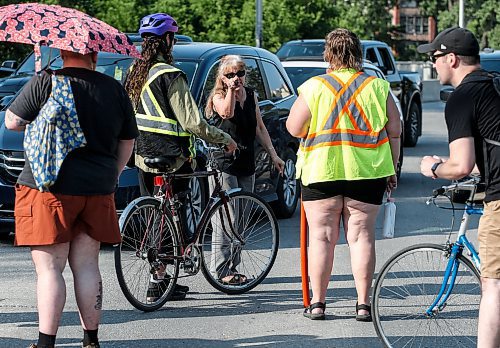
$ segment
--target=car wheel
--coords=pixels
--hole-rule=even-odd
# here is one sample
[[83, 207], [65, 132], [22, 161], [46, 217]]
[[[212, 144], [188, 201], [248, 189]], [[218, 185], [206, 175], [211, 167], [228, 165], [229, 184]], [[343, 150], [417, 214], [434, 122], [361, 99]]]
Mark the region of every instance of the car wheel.
[[296, 209], [297, 203], [300, 193], [300, 189], [297, 178], [295, 178], [296, 174], [296, 169], [295, 165], [297, 158], [295, 152], [289, 148], [285, 150], [282, 158], [285, 162], [285, 166], [283, 176], [280, 175], [279, 178], [276, 192], [279, 199], [273, 203], [273, 207], [277, 216], [281, 218], [288, 218], [292, 216]]
[[421, 119], [421, 114], [420, 116], [421, 111], [416, 103], [412, 102], [410, 106], [409, 113], [408, 117], [405, 123], [404, 141], [404, 145], [408, 147], [415, 147], [417, 143], [419, 135], [419, 123]]

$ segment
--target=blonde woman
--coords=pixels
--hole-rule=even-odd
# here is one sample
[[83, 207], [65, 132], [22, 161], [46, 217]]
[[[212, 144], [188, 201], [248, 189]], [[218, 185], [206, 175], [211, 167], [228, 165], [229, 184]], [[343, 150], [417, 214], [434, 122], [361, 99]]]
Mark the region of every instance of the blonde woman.
[[[217, 115], [221, 118], [219, 128], [229, 134], [238, 144], [238, 156], [230, 163], [224, 163], [221, 167], [223, 177], [222, 179], [223, 189], [240, 188], [246, 191], [253, 192], [255, 179], [255, 165], [254, 142], [256, 138], [269, 154], [274, 165], [281, 174], [284, 168], [284, 162], [277, 154], [273, 146], [267, 130], [262, 120], [255, 92], [250, 88], [245, 86], [246, 66], [242, 58], [236, 55], [227, 55], [221, 59], [214, 87], [208, 99], [206, 110], [207, 117], [211, 118]], [[246, 282], [246, 277], [238, 273], [236, 268], [240, 261], [238, 253], [233, 253], [228, 250], [220, 250], [213, 253], [214, 257], [212, 270], [224, 284], [238, 284]], [[224, 234], [220, 233], [219, 237], [224, 239]], [[233, 254], [232, 259], [228, 259], [229, 254]]]

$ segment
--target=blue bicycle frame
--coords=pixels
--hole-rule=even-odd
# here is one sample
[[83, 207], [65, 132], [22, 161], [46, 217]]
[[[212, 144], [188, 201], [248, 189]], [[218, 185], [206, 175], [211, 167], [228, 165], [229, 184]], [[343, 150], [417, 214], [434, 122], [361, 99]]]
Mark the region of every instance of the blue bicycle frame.
[[[426, 316], [432, 316], [443, 310], [455, 284], [456, 277], [458, 272], [459, 264], [459, 255], [462, 255], [464, 247], [467, 248], [476, 268], [480, 270], [480, 261], [479, 256], [473, 245], [469, 241], [466, 236], [467, 227], [470, 215], [483, 215], [483, 207], [476, 207], [469, 201], [467, 201], [458, 233], [456, 242], [452, 245], [449, 259], [442, 284], [439, 292], [436, 298], [430, 307], [426, 311]], [[471, 194], [471, 200], [474, 193], [473, 191]], [[449, 279], [450, 281], [448, 286]]]

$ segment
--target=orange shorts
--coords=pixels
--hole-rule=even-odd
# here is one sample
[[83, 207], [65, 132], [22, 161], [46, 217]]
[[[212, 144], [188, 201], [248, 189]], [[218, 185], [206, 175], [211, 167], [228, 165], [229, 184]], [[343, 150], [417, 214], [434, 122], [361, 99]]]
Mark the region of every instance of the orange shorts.
[[481, 277], [500, 279], [500, 200], [492, 201], [484, 204], [484, 213], [480, 220], [478, 230], [479, 253], [481, 264]]
[[84, 232], [97, 241], [108, 243], [119, 243], [121, 240], [114, 200], [114, 194], [86, 196], [79, 196], [59, 194], [44, 192], [21, 185], [16, 185], [16, 194], [14, 214], [15, 218], [15, 245], [22, 246], [49, 245], [70, 242], [79, 233]]

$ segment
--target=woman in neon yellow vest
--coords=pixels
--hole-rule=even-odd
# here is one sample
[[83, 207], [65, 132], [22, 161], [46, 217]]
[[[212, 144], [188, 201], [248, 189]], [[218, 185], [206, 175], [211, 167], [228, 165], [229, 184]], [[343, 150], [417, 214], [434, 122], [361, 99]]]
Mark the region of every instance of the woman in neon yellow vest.
[[301, 181], [303, 202], [309, 226], [309, 272], [313, 294], [312, 303], [304, 312], [304, 316], [318, 321], [325, 318], [325, 298], [333, 265], [334, 249], [339, 237], [341, 217], [349, 246], [352, 268], [357, 292], [356, 321], [371, 321], [369, 296], [375, 265], [375, 222], [385, 190], [392, 190], [397, 186], [395, 170], [399, 154], [401, 130], [399, 112], [389, 91], [389, 85], [387, 81], [366, 75], [362, 71], [362, 51], [360, 41], [355, 34], [345, 29], [335, 29], [326, 36], [324, 58], [329, 64], [326, 74], [311, 78], [299, 87], [299, 97], [293, 106], [286, 127], [292, 135], [301, 139], [297, 162], [297, 176]]

